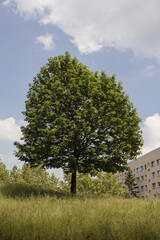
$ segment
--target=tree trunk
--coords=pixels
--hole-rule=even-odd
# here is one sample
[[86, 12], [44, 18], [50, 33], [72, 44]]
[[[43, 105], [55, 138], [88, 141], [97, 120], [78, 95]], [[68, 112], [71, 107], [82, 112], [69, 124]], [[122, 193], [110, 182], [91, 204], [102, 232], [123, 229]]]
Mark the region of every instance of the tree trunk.
[[76, 170], [72, 173], [71, 182], [71, 194], [75, 196], [76, 194]]

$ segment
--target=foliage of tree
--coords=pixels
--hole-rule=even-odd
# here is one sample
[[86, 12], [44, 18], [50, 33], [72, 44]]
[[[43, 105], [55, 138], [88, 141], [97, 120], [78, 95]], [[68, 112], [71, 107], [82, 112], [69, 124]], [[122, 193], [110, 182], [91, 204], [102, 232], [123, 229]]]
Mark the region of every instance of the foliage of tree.
[[[8, 171], [4, 163], [0, 162], [0, 167], [2, 165], [5, 170], [5, 174], [0, 176], [4, 176], [2, 182], [7, 184], [3, 189], [4, 193], [10, 196], [22, 196], [36, 194], [46, 194], [50, 193], [55, 194], [56, 192], [63, 195], [68, 195], [70, 191], [70, 183], [71, 173], [65, 174], [64, 176], [64, 180], [62, 181], [58, 178], [55, 177], [54, 173], [50, 174], [44, 169], [40, 166], [34, 167], [34, 168], [27, 164], [24, 164], [20, 170], [17, 166], [13, 167], [11, 171]], [[117, 182], [117, 178], [111, 173], [97, 172], [95, 177], [93, 177], [89, 174], [77, 173], [77, 190], [78, 196], [100, 196], [104, 195], [121, 196], [126, 196], [128, 193], [127, 188], [124, 188], [123, 181]], [[0, 173], [2, 173], [1, 168], [0, 169]]]
[[21, 169], [17, 169], [19, 168], [15, 165], [16, 166], [13, 166], [12, 170], [10, 172], [10, 182], [13, 183], [23, 183], [24, 181], [22, 174], [22, 173]]
[[79, 62], [75, 56], [73, 59], [67, 51], [66, 54], [48, 59], [48, 63], [42, 67], [40, 71], [34, 79], [33, 84], [30, 84], [26, 102], [25, 103], [26, 109], [23, 113], [25, 116], [25, 120], [28, 124], [21, 128], [23, 136], [22, 138], [23, 142], [15, 142], [17, 149], [15, 153], [19, 160], [24, 161], [32, 166], [36, 166], [41, 165], [45, 168], [57, 168], [61, 167], [64, 171], [72, 173], [71, 182], [71, 192], [76, 194], [76, 173], [89, 173], [95, 170], [98, 171], [113, 172], [120, 171], [125, 168], [128, 159], [132, 159], [139, 154], [142, 143], [142, 137], [139, 125], [140, 119], [137, 114], [136, 110], [123, 90], [122, 84], [116, 82], [115, 76], [110, 77], [103, 71], [99, 74], [88, 69], [88, 67]]
[[134, 177], [131, 169], [129, 168], [126, 173], [125, 176], [125, 183], [128, 188], [129, 192], [131, 196], [137, 197], [138, 192], [139, 193], [138, 189], [138, 185], [136, 184], [135, 177]]
[[22, 167], [22, 169], [18, 169], [17, 165], [16, 167], [15, 165], [10, 172], [10, 182], [13, 183], [21, 183], [29, 185], [34, 187], [46, 188], [50, 188], [55, 190], [58, 187], [59, 183], [59, 179], [55, 177], [54, 173], [51, 174], [51, 177], [48, 172], [39, 165], [39, 166], [33, 168], [29, 165], [28, 164], [24, 164]]
[[[128, 193], [127, 188], [124, 187], [124, 185], [123, 181], [117, 181], [117, 177], [112, 174], [113, 173], [99, 172], [98, 174], [98, 171], [95, 177], [93, 177], [89, 174], [78, 173], [77, 176], [77, 191], [78, 195], [88, 195], [93, 196], [97, 195], [98, 196], [105, 195], [120, 196], [124, 196]], [[69, 189], [71, 173], [67, 174], [65, 174], [64, 179], [64, 183], [62, 183], [62, 189], [68, 191]]]
[[22, 168], [22, 176], [24, 180], [27, 184], [34, 185], [40, 187], [44, 187], [44, 188], [49, 186], [50, 178], [49, 179], [49, 174], [46, 170], [41, 168], [41, 166], [39, 166], [35, 168], [31, 168], [29, 165], [25, 164], [24, 164]]
[[1, 160], [0, 158], [0, 183], [3, 183], [1, 182], [5, 183], [9, 181], [9, 172], [6, 167], [5, 165]]

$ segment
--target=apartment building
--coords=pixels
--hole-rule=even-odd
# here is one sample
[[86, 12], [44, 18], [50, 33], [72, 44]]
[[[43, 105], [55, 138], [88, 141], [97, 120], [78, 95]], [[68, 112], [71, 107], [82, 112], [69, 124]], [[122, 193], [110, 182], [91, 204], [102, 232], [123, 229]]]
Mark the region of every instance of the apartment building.
[[[142, 198], [149, 198], [155, 196], [160, 196], [160, 147], [140, 157], [135, 160], [129, 162], [128, 165], [132, 171], [133, 176], [134, 175], [136, 183], [137, 183], [139, 193], [137, 195]], [[118, 180], [125, 180], [125, 172], [121, 173], [118, 173]]]

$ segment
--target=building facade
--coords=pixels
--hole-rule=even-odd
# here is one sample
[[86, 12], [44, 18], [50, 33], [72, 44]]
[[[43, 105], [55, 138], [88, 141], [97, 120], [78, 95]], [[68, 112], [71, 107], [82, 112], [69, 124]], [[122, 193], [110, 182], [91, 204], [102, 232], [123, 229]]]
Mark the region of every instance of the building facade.
[[[132, 171], [133, 176], [135, 177], [135, 181], [137, 185], [137, 189], [139, 193], [137, 195], [138, 197], [145, 198], [149, 198], [155, 196], [160, 196], [160, 147], [140, 157], [135, 160], [129, 162], [128, 165]], [[125, 172], [121, 173], [118, 173], [118, 180], [125, 180]]]

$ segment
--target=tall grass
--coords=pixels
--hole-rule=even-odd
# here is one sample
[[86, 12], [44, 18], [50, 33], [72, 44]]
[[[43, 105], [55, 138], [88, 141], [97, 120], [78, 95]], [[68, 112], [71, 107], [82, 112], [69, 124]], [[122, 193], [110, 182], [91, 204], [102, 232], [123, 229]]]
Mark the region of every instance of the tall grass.
[[70, 196], [69, 192], [57, 188], [57, 189], [52, 188], [48, 187], [42, 188], [41, 186], [31, 185], [24, 183], [9, 183], [5, 184], [1, 184], [0, 187], [0, 194], [4, 196], [4, 197], [17, 199], [18, 198], [24, 199], [33, 196], [44, 196], [61, 197], [61, 198], [64, 197]]
[[23, 198], [18, 198], [4, 197], [1, 192], [0, 199], [0, 240], [89, 240], [106, 240], [110, 239], [113, 240], [148, 240], [152, 239], [155, 240], [160, 239], [160, 200], [152, 200], [148, 201], [133, 199], [125, 199], [109, 197], [83, 198], [60, 198], [48, 196], [31, 196]]

